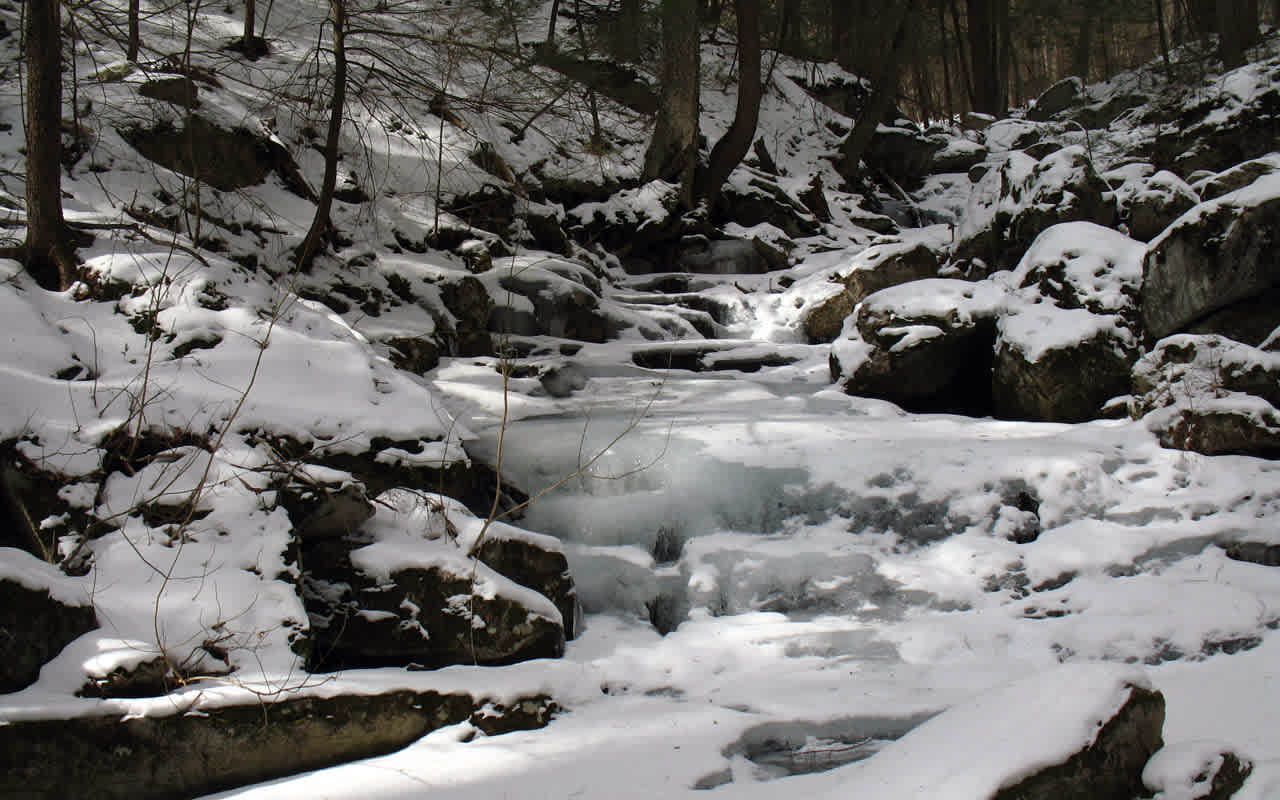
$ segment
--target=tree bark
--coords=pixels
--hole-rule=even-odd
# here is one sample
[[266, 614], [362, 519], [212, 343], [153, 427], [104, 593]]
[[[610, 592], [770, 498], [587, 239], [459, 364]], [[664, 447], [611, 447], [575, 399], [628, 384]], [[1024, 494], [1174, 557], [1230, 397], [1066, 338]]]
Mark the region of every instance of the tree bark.
[[1071, 74], [1079, 77], [1087, 84], [1089, 80], [1090, 60], [1093, 44], [1092, 40], [1094, 15], [1089, 8], [1085, 7], [1080, 10], [1077, 32], [1071, 53]]
[[693, 186], [698, 154], [699, 110], [699, 32], [697, 0], [662, 0], [661, 8], [663, 45], [661, 94], [655, 128], [646, 153], [642, 176], [644, 180], [665, 180], [679, 185], [681, 204], [692, 209], [694, 199]]
[[61, 203], [61, 117], [62, 106], [60, 8], [59, 0], [28, 0], [24, 34], [26, 78], [26, 186], [27, 236], [22, 249], [27, 270], [43, 288], [64, 291], [74, 282], [78, 269], [63, 215]]
[[136, 63], [140, 48], [140, 0], [129, 0], [127, 12], [127, 32], [126, 61]]
[[559, 12], [560, 0], [553, 0], [548, 23], [548, 30], [546, 38], [546, 45], [554, 45], [557, 20]]
[[346, 0], [330, 0], [333, 31], [334, 83], [331, 112], [326, 137], [324, 153], [324, 171], [315, 213], [309, 230], [297, 252], [297, 268], [303, 271], [309, 270], [315, 258], [332, 232], [330, 215], [336, 184], [340, 137], [344, 111], [347, 77], [347, 63], [345, 50]]
[[890, 48], [873, 85], [872, 95], [866, 107], [842, 145], [840, 171], [846, 179], [852, 179], [858, 172], [860, 162], [878, 127], [892, 106], [897, 93], [902, 62], [908, 49], [913, 17], [917, 0], [908, 0], [893, 7], [891, 21], [893, 36]]
[[975, 111], [998, 115], [1004, 113], [1004, 82], [1002, 68], [1006, 62], [1003, 56], [1004, 33], [1001, 29], [1000, 20], [1007, 17], [1008, 0], [967, 0], [969, 38]]
[[243, 32], [243, 39], [246, 44], [251, 43], [256, 37], [255, 27], [256, 21], [256, 0], [245, 0]]
[[642, 19], [642, 9], [641, 0], [622, 0], [619, 15], [619, 28], [617, 34], [617, 54], [620, 60], [626, 62], [638, 62], [642, 57], [641, 41]]
[[731, 126], [711, 151], [706, 168], [699, 171], [695, 189], [695, 197], [713, 207], [723, 185], [732, 171], [746, 155], [752, 143], [757, 125], [762, 92], [761, 69], [760, 0], [736, 0], [738, 65], [739, 77], [735, 116]]
[[1216, 9], [1216, 26], [1220, 36], [1219, 45], [1219, 53], [1226, 69], [1232, 69], [1243, 65], [1246, 60], [1246, 50], [1258, 42], [1258, 27], [1259, 17], [1257, 0], [1217, 0]]

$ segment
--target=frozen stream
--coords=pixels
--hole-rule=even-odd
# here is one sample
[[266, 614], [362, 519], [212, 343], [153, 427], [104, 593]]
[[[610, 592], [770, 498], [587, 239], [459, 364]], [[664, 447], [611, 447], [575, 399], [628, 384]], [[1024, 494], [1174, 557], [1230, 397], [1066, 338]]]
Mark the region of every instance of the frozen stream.
[[[598, 798], [849, 796], [863, 765], [905, 758], [893, 740], [938, 711], [1020, 678], [1100, 661], [1136, 664], [1167, 697], [1166, 741], [1194, 754], [1204, 739], [1221, 741], [1257, 760], [1245, 799], [1275, 797], [1280, 775], [1275, 731], [1280, 588], [1270, 568], [1230, 560], [1214, 541], [1269, 535], [1280, 508], [1280, 473], [1272, 462], [1163, 451], [1140, 425], [1123, 421], [1064, 426], [902, 414], [891, 406], [850, 398], [825, 388], [816, 359], [772, 378], [657, 375], [600, 367], [573, 398], [538, 397], [535, 381], [513, 381], [504, 451], [506, 477], [533, 492], [560, 479], [625, 431], [591, 469], [609, 478], [575, 479], [536, 504], [521, 525], [563, 537], [588, 611], [587, 629], [563, 658], [493, 670], [459, 667], [439, 671], [432, 681], [549, 692], [569, 710], [545, 729], [485, 739], [465, 725], [438, 731], [403, 752], [223, 795], [248, 800], [327, 797]], [[492, 458], [502, 410], [502, 382], [492, 367], [459, 361], [442, 369], [437, 384], [472, 435], [472, 455]], [[953, 758], [951, 739], [944, 751], [927, 751], [924, 762], [945, 771], [950, 760], [1005, 762], [1008, 751]], [[1049, 678], [1062, 709], [1097, 701]], [[856, 796], [901, 798], [899, 790], [871, 783]], [[1024, 709], [993, 707], [981, 719], [1017, 718]], [[670, 633], [661, 637], [650, 622], [660, 604]]]

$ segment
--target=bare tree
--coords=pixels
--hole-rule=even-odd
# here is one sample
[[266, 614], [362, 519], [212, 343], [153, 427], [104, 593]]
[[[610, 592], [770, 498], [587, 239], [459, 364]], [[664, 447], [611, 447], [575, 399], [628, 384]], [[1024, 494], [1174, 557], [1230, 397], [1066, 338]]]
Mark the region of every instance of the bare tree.
[[1246, 60], [1245, 51], [1259, 41], [1259, 8], [1257, 0], [1218, 0], [1216, 4], [1216, 27], [1219, 34], [1219, 53], [1226, 68], [1230, 69], [1242, 66]]
[[697, 198], [713, 204], [726, 180], [748, 151], [754, 137], [758, 121], [762, 91], [761, 68], [760, 13], [759, 0], [736, 0], [739, 85], [734, 119], [729, 129], [713, 148], [706, 167], [698, 171], [695, 193]]
[[61, 207], [61, 122], [62, 100], [60, 16], [60, 0], [30, 0], [26, 5], [24, 34], [26, 78], [26, 174], [27, 236], [21, 253], [27, 269], [42, 287], [59, 290], [68, 288], [76, 278], [78, 267]]
[[330, 0], [330, 21], [332, 26], [333, 82], [330, 114], [324, 149], [324, 171], [315, 211], [309, 231], [298, 249], [296, 264], [297, 268], [304, 271], [308, 270], [327, 239], [331, 238], [332, 226], [330, 215], [336, 185], [340, 138], [345, 104], [347, 77], [347, 62], [345, 46], [346, 26], [346, 0]]
[[699, 110], [699, 0], [661, 0], [662, 46], [661, 95], [655, 129], [646, 152], [643, 174], [645, 180], [662, 179], [681, 185], [681, 201], [687, 207], [693, 207], [693, 186], [698, 154]]
[[910, 36], [914, 29], [913, 20], [918, 0], [908, 0], [893, 5], [889, 22], [894, 28], [889, 50], [882, 62], [879, 72], [873, 80], [872, 94], [857, 122], [841, 146], [841, 171], [848, 179], [857, 173], [860, 161], [875, 133], [877, 128], [893, 105], [899, 83], [902, 65], [910, 45]]
[[127, 33], [126, 60], [130, 62], [136, 62], [139, 54], [140, 46], [140, 0], [129, 0], [127, 11]]

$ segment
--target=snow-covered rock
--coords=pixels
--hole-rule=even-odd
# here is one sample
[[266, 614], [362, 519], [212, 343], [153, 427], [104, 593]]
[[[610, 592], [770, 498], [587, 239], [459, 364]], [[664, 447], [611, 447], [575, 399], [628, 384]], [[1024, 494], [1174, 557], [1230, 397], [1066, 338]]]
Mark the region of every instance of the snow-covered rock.
[[15, 548], [1, 547], [0, 552], [0, 652], [0, 693], [15, 692], [33, 683], [39, 675], [42, 666], [74, 639], [99, 625], [83, 581], [68, 578], [51, 565]]
[[1260, 293], [1280, 283], [1280, 262], [1272, 235], [1280, 224], [1280, 176], [1269, 174], [1246, 187], [1199, 205], [1186, 213], [1150, 244], [1144, 263], [1144, 278], [1141, 294], [1143, 320], [1148, 333], [1155, 338], [1165, 337], [1202, 317]]

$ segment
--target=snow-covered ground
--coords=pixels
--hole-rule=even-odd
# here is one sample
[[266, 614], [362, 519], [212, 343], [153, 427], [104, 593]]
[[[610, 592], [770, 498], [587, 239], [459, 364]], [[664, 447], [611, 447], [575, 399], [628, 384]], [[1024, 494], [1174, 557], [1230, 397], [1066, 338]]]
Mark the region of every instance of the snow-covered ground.
[[[862, 264], [885, 238], [852, 224], [834, 224], [798, 246], [785, 291], [772, 275], [708, 279], [703, 297], [732, 305], [728, 335], [795, 359], [788, 367], [701, 373], [635, 367], [632, 354], [647, 344], [639, 324], [610, 341], [537, 363], [572, 367], [583, 385], [568, 397], [549, 397], [536, 378], [503, 379], [493, 358], [447, 358], [424, 378], [391, 367], [384, 339], [431, 333], [443, 313], [437, 280], [468, 274], [459, 257], [388, 250], [392, 231], [431, 228], [435, 177], [456, 194], [493, 180], [466, 159], [476, 140], [491, 136], [518, 174], [531, 165], [601, 179], [635, 174], [645, 127], [628, 112], [604, 105], [615, 148], [602, 155], [583, 146], [580, 107], [544, 118], [520, 147], [480, 113], [469, 130], [440, 124], [416, 98], [402, 108], [422, 115], [396, 124], [367, 107], [354, 108], [344, 167], [375, 199], [366, 205], [339, 204], [335, 220], [364, 264], [321, 263], [313, 276], [274, 279], [215, 253], [189, 255], [190, 237], [148, 228], [161, 242], [104, 234], [82, 253], [93, 273], [145, 288], [110, 302], [42, 291], [11, 262], [0, 262], [0, 439], [17, 439], [25, 457], [86, 480], [102, 466], [113, 430], [200, 432], [137, 471], [115, 471], [103, 486], [73, 483], [62, 490], [73, 507], [124, 523], [86, 545], [94, 568], [86, 579], [49, 578], [24, 555], [0, 556], [0, 576], [92, 596], [105, 626], [71, 644], [27, 691], [0, 697], [0, 720], [104, 713], [157, 714], [251, 698], [254, 691], [363, 692], [399, 688], [463, 689], [498, 698], [547, 693], [565, 710], [544, 729], [488, 738], [468, 724], [442, 729], [395, 754], [222, 793], [219, 798], [616, 798], [825, 796], [971, 798], [1087, 743], [1079, 722], [1105, 720], [1128, 682], [1149, 685], [1165, 694], [1167, 756], [1151, 768], [1174, 800], [1206, 759], [1228, 749], [1255, 762], [1241, 799], [1280, 798], [1280, 570], [1229, 559], [1220, 544], [1243, 539], [1280, 544], [1280, 462], [1163, 450], [1140, 420], [1065, 425], [906, 414], [889, 403], [849, 397], [830, 385], [827, 346], [803, 345], [802, 314], [833, 291], [830, 275]], [[307, 678], [289, 645], [307, 616], [288, 582], [288, 516], [265, 497], [282, 466], [269, 441], [288, 436], [336, 452], [365, 453], [376, 437], [424, 443], [416, 462], [494, 461], [501, 437], [504, 476], [531, 494], [577, 473], [517, 523], [563, 540], [588, 622], [563, 659], [421, 672], [381, 669]], [[172, 109], [135, 106], [137, 76], [93, 85], [100, 121], [91, 156], [65, 178], [70, 219], [120, 223], [125, 205], [175, 212], [187, 183], [141, 158], [111, 127]], [[252, 66], [218, 55], [223, 84], [201, 113], [270, 131], [291, 146], [306, 122], [255, 89], [304, 65], [318, 5], [275, 3], [274, 55]], [[780, 71], [762, 111], [761, 134], [798, 190], [816, 170], [832, 187], [833, 116]], [[206, 193], [205, 212], [284, 233], [217, 230], [232, 255], [252, 250], [277, 274], [309, 223], [310, 207], [274, 179], [241, 193]], [[85, 679], [153, 658], [160, 649], [190, 657], [190, 673], [233, 671], [231, 680], [199, 680], [166, 698], [102, 701], [72, 696]], [[350, 281], [391, 294], [398, 279], [419, 297], [371, 316], [301, 298], [307, 288]], [[20, 208], [21, 132], [15, 81], [0, 86], [5, 208]], [[932, 178], [921, 193], [924, 209], [954, 224], [973, 200], [967, 179]], [[764, 741], [818, 769], [854, 750], [877, 757], [810, 775], [785, 775]], [[136, 511], [167, 502], [192, 518], [176, 541]], [[630, 313], [616, 263], [580, 252], [604, 277], [603, 299]], [[729, 122], [733, 97], [708, 82], [706, 127], [712, 137]], [[236, 33], [233, 16], [209, 15], [198, 31], [207, 54]], [[462, 87], [491, 79], [462, 62], [439, 69]], [[903, 233], [903, 241], [948, 241], [946, 223]], [[496, 265], [492, 279], [541, 263], [535, 252]], [[144, 31], [159, 49], [181, 49], [180, 29]], [[111, 63], [117, 52], [82, 46], [79, 65]], [[315, 152], [298, 145], [305, 175], [319, 176]], [[215, 630], [225, 656], [200, 648]], [[830, 191], [831, 202], [857, 205], [857, 198]], [[545, 14], [521, 36], [537, 39]], [[52, 542], [70, 556], [78, 539]], [[312, 466], [317, 482], [336, 476]]]

